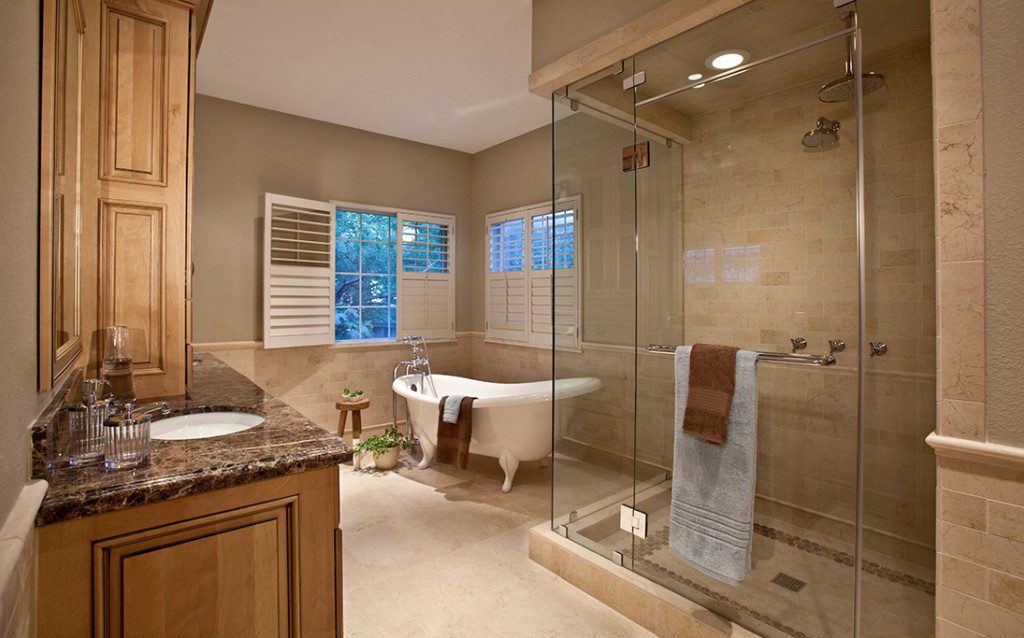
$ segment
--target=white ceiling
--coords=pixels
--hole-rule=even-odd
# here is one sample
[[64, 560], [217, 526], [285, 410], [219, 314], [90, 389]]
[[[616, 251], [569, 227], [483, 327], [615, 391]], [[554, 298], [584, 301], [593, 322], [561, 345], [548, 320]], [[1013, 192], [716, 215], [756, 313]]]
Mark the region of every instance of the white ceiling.
[[531, 51], [531, 0], [217, 0], [213, 6], [198, 61], [197, 89], [200, 93], [256, 106], [472, 153], [542, 126], [550, 119], [550, 102], [527, 91]]

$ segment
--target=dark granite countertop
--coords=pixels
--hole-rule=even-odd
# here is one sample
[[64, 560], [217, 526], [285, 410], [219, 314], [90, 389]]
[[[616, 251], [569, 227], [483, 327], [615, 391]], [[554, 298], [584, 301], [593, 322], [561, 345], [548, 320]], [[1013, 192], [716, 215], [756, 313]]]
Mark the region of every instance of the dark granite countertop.
[[[283, 475], [298, 473], [338, 464], [352, 458], [352, 450], [339, 438], [316, 425], [293, 408], [276, 398], [212, 355], [203, 352], [194, 366], [193, 383], [186, 396], [166, 398], [173, 415], [209, 411], [240, 411], [264, 414], [267, 421], [251, 429], [229, 435], [204, 439], [176, 441], [152, 441], [150, 463], [139, 468], [113, 472], [98, 466], [79, 468], [61, 467], [51, 471], [45, 470], [45, 413], [34, 428], [34, 474], [49, 481], [49, 489], [36, 517], [37, 526], [233, 486]], [[47, 411], [51, 419], [59, 410], [55, 408]]]

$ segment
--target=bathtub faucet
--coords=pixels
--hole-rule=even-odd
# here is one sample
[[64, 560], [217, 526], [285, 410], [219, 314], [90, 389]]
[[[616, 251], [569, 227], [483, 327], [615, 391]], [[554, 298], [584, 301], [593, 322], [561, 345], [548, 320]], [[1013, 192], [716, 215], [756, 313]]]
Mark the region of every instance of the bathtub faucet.
[[[402, 342], [410, 345], [412, 349], [411, 360], [401, 361], [394, 367], [393, 379], [397, 379], [401, 376], [406, 376], [416, 374], [421, 375], [421, 380], [419, 391], [423, 393], [427, 392], [426, 386], [428, 381], [436, 396], [436, 390], [433, 386], [433, 382], [425, 340], [419, 336], [408, 336], [402, 338]], [[393, 425], [397, 427], [397, 397], [393, 394]], [[407, 435], [411, 440], [413, 436], [412, 425], [407, 416]], [[399, 370], [404, 370], [403, 374], [399, 374]]]

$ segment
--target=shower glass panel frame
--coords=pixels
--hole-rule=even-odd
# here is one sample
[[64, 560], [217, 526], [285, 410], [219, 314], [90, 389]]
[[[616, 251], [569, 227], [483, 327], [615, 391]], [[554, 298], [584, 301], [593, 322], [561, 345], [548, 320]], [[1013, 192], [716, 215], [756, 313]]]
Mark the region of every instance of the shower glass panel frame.
[[[764, 635], [802, 635], [802, 630], [758, 610], [756, 601], [734, 598], [736, 587], [708, 585], [673, 572], [673, 566], [644, 559], [668, 544], [649, 519], [646, 539], [619, 528], [620, 514], [627, 519], [629, 509], [643, 511], [655, 500], [669, 498], [673, 465], [646, 455], [644, 444], [659, 435], [669, 447], [677, 427], [671, 408], [671, 355], [649, 353], [649, 344], [691, 344], [681, 291], [673, 292], [672, 285], [685, 286], [690, 277], [722, 276], [722, 264], [708, 266], [709, 253], [668, 254], [665, 245], [681, 253], [683, 219], [669, 220], [668, 226], [649, 228], [653, 214], [662, 209], [682, 213], [683, 157], [688, 151], [666, 121], [664, 105], [712, 86], [727, 87], [737, 79], [745, 81], [773, 65], [786, 65], [798, 56], [823, 55], [835, 69], [841, 68], [848, 43], [855, 77], [862, 77], [861, 30], [854, 25], [699, 80], [679, 83], [663, 88], [640, 85], [623, 89], [633, 74], [645, 70], [662, 44], [556, 92], [552, 98], [552, 202], [569, 195], [580, 195], [582, 318], [582, 352], [569, 352], [552, 347], [552, 379], [596, 375], [605, 385], [599, 396], [577, 404], [553, 401], [552, 528], [567, 538]], [[848, 237], [854, 239], [853, 264], [846, 264], [844, 285], [855, 291], [855, 303], [838, 306], [849, 309], [850, 316], [839, 323], [856, 327], [852, 334], [833, 335], [850, 343], [838, 366], [849, 379], [843, 386], [852, 389], [839, 401], [853, 406], [853, 415], [843, 425], [852, 435], [851, 461], [855, 466], [849, 516], [854, 531], [846, 552], [817, 544], [815, 550], [837, 563], [852, 559], [845, 589], [841, 626], [825, 625], [828, 635], [861, 635], [860, 615], [863, 506], [864, 296], [865, 289], [864, 158], [862, 87], [857, 81], [852, 107], [840, 130], [848, 163], [835, 169], [849, 171]], [[643, 147], [650, 166], [627, 169], [627, 150]], [[734, 250], [728, 277], [745, 277], [744, 262], [751, 255]], [[674, 179], [681, 193], [658, 194], [659, 180]], [[671, 278], [652, 276], [653, 267], [670, 267]], [[815, 340], [810, 351], [828, 350], [822, 339]], [[791, 366], [784, 363], [764, 362], [758, 368]], [[826, 291], [820, 301], [828, 307], [831, 299]], [[805, 83], [819, 79], [813, 75], [799, 79]], [[822, 374], [821, 370], [809, 368], [805, 374]], [[790, 584], [783, 578], [772, 587]], [[658, 242], [661, 252], [647, 248]]]

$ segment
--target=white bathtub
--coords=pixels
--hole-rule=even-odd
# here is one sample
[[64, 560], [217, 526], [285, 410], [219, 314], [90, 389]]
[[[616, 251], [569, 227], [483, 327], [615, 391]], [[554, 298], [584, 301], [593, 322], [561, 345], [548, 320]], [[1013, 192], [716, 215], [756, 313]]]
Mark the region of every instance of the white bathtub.
[[[407, 401], [409, 417], [413, 431], [420, 440], [423, 450], [423, 459], [418, 466], [422, 469], [428, 467], [433, 457], [437, 440], [437, 429], [440, 398], [451, 394], [478, 397], [473, 406], [473, 427], [470, 453], [497, 458], [505, 473], [504, 492], [509, 492], [520, 461], [547, 461], [552, 451], [551, 418], [552, 385], [550, 381], [510, 384], [492, 383], [454, 376], [432, 374], [433, 385], [428, 380], [425, 389], [421, 375], [415, 374], [397, 378], [393, 384], [393, 390]], [[603, 385], [597, 378], [584, 377], [557, 380], [556, 398], [558, 402], [556, 435], [560, 437], [571, 415], [578, 397], [599, 390]]]

